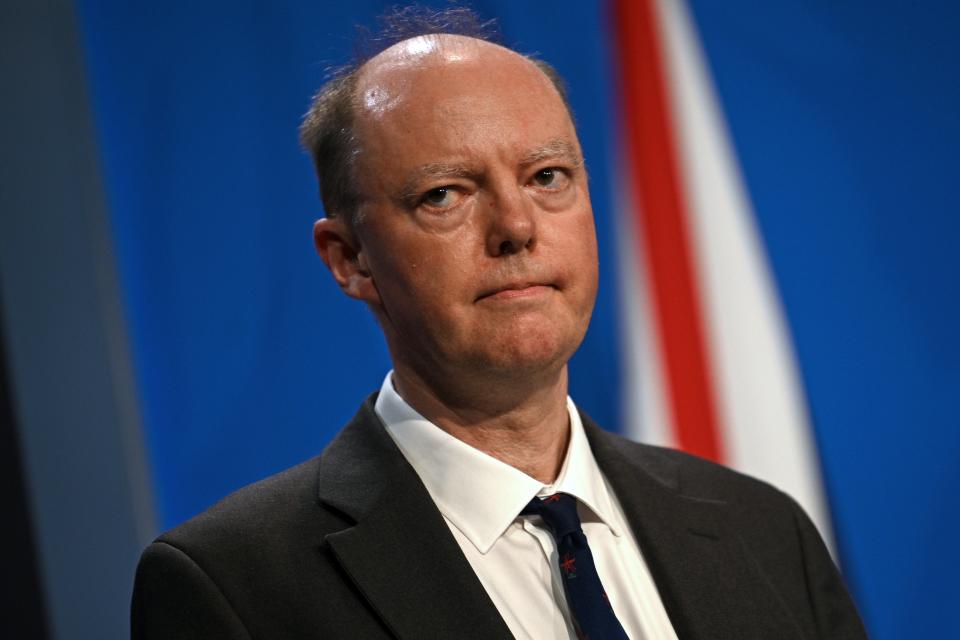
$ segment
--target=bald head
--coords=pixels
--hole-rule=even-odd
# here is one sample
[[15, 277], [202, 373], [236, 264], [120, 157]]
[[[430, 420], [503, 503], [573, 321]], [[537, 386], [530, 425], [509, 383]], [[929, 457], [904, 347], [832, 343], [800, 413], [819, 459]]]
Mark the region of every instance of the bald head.
[[448, 34], [429, 34], [408, 39], [395, 44], [371, 59], [359, 69], [355, 96], [361, 109], [372, 114], [391, 108], [416, 81], [444, 72], [456, 76], [477, 72], [508, 82], [520, 76], [533, 76], [546, 88], [557, 95], [558, 101], [563, 98], [539, 66], [529, 59], [505, 47], [471, 37]]
[[301, 142], [313, 158], [326, 215], [356, 222], [358, 209], [364, 195], [356, 179], [356, 165], [363, 148], [358, 128], [358, 120], [387, 112], [405, 100], [405, 89], [413, 82], [445, 68], [455, 75], [473, 70], [513, 86], [518, 75], [535, 78], [570, 113], [562, 80], [549, 64], [517, 53], [509, 49], [475, 37], [443, 33], [430, 33], [403, 39], [363, 62], [345, 70], [342, 74], [327, 83], [317, 94], [301, 126]]

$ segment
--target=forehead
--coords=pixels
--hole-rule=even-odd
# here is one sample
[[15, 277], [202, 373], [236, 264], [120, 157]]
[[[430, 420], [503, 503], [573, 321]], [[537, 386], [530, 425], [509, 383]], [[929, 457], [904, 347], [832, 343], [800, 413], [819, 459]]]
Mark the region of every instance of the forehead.
[[357, 112], [355, 126], [366, 155], [389, 156], [395, 166], [406, 161], [436, 161], [436, 156], [475, 152], [525, 152], [530, 148], [558, 139], [567, 139], [571, 146], [577, 147], [576, 135], [565, 106], [553, 84], [531, 61], [510, 50], [483, 41], [457, 36], [424, 36], [399, 43], [370, 61], [361, 71], [356, 88]]

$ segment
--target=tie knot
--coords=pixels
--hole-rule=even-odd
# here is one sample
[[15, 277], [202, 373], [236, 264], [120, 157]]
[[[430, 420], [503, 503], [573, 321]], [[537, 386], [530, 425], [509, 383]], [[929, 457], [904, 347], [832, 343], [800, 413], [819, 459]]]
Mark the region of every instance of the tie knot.
[[562, 493], [557, 493], [542, 499], [535, 497], [521, 513], [527, 515], [539, 515], [552, 531], [554, 536], [558, 541], [569, 534], [581, 531], [581, 523], [577, 511], [577, 500], [572, 496]]

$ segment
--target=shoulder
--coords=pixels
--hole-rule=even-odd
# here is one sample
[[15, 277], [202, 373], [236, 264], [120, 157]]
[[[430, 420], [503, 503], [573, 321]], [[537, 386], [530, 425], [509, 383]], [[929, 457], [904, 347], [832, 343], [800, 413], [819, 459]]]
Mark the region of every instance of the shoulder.
[[389, 457], [368, 444], [387, 438], [377, 428], [370, 396], [357, 413], [320, 454], [288, 469], [242, 488], [226, 497], [196, 516], [159, 536], [154, 543], [172, 547], [195, 561], [207, 572], [234, 571], [239, 567], [268, 569], [270, 565], [298, 567], [298, 555], [321, 546], [326, 537], [354, 524], [355, 520], [339, 509], [336, 502], [322, 499], [320, 489], [334, 487], [370, 484], [376, 465]]
[[707, 500], [735, 503], [744, 501], [767, 500], [781, 501], [787, 496], [769, 483], [703, 458], [674, 449], [635, 442], [618, 435], [605, 431], [591, 440], [600, 440], [602, 445], [613, 449], [651, 476], [666, 488], [682, 494]]
[[197, 638], [302, 637], [305, 629], [321, 635], [335, 635], [349, 624], [365, 629], [363, 637], [375, 637], [381, 623], [367, 615], [327, 541], [331, 536], [354, 526], [357, 521], [321, 498], [321, 477], [327, 468], [328, 480], [339, 481], [337, 473], [362, 466], [363, 449], [336, 448], [349, 426], [320, 455], [234, 492], [200, 514], [159, 536], [142, 554], [135, 576], [132, 617], [135, 638]]
[[367, 398], [351, 421], [347, 423], [320, 454], [290, 468], [240, 489], [221, 500], [200, 514], [160, 536], [157, 541], [177, 546], [204, 547], [233, 550], [239, 545], [256, 546], [269, 542], [275, 552], [277, 540], [321, 539], [328, 533], [342, 529], [351, 520], [326, 501], [321, 500], [321, 485], [340, 485], [349, 479], [368, 483], [371, 475], [389, 456], [370, 446], [369, 442], [389, 439], [378, 428], [373, 408], [374, 394]]
[[134, 587], [131, 627], [134, 638], [176, 637], [189, 638], [214, 637], [250, 639], [248, 631], [266, 615], [254, 603], [262, 599], [260, 594], [277, 588], [293, 575], [319, 540], [310, 536], [314, 520], [305, 512], [316, 503], [316, 481], [317, 459], [313, 459], [239, 490], [193, 518], [163, 534], [144, 550], [137, 568]]
[[659, 486], [674, 495], [724, 506], [723, 510], [741, 527], [753, 532], [758, 532], [753, 525], [759, 521], [768, 522], [783, 534], [799, 525], [805, 526], [808, 522], [807, 516], [792, 498], [769, 483], [711, 461], [674, 449], [635, 442], [597, 428], [591, 436], [591, 443], [601, 467], [607, 473], [612, 470], [611, 461], [620, 459], [653, 480]]
[[314, 458], [287, 470], [238, 490], [195, 517], [159, 536], [141, 555], [134, 586], [135, 600], [141, 602], [139, 620], [161, 618], [172, 615], [181, 592], [202, 594], [207, 612], [223, 611], [226, 618], [241, 617], [246, 628], [251, 629], [269, 619], [271, 624], [283, 619], [282, 602], [266, 599], [264, 594], [288, 592], [292, 581], [310, 586], [308, 591], [285, 598], [287, 603], [298, 602], [298, 611], [310, 611], [309, 607], [299, 601], [312, 594], [329, 593], [337, 589], [337, 569], [325, 542], [328, 535], [342, 530], [351, 524], [343, 515], [319, 503], [318, 491], [319, 458]]
[[[596, 443], [595, 454], [605, 473], [613, 472], [618, 496], [637, 500], [645, 511], [653, 500], [661, 505], [658, 515], [664, 518], [683, 518], [684, 527], [706, 527], [688, 530], [724, 543], [730, 562], [729, 571], [758, 571], [810, 633], [819, 637], [865, 638], [862, 625], [829, 553], [814, 525], [793, 499], [768, 483], [709, 461], [675, 450], [636, 443], [606, 432], [594, 431], [591, 444]], [[642, 517], [636, 526], [643, 530]], [[633, 490], [638, 483], [645, 489]]]
[[307, 514], [314, 514], [317, 508], [317, 479], [319, 464], [318, 456], [279, 473], [242, 488], [221, 500], [203, 512], [160, 536], [157, 541], [171, 545], [191, 554], [217, 549], [230, 553], [240, 546], [256, 546], [278, 539], [277, 533], [288, 531], [302, 525], [307, 519]]

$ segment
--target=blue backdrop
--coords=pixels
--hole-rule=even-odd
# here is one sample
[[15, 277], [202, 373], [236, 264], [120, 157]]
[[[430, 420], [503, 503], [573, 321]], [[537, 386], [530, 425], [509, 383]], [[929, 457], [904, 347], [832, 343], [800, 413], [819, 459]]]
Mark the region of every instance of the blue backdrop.
[[[815, 423], [845, 573], [874, 638], [960, 637], [959, 589], [954, 578], [960, 556], [951, 534], [960, 526], [960, 425], [953, 408], [960, 393], [958, 216], [954, 200], [960, 132], [958, 9], [944, 3], [909, 9], [870, 2], [808, 3], [692, 0], [691, 5], [719, 91], [790, 322]], [[298, 148], [295, 128], [327, 69], [351, 55], [355, 24], [373, 25], [385, 2], [215, 2], [157, 5], [81, 0], [78, 4], [124, 298], [161, 525], [174, 526], [235, 488], [316, 454], [381, 380], [389, 364], [383, 341], [368, 311], [340, 294], [312, 249], [311, 224], [321, 213], [309, 160]], [[572, 367], [572, 395], [601, 423], [617, 429], [620, 403], [616, 282], [610, 186], [625, 178], [613, 160], [616, 88], [612, 85], [613, 48], [604, 4], [584, 2], [520, 3], [503, 1], [474, 2], [483, 16], [497, 17], [506, 44], [551, 61], [568, 81], [589, 168], [602, 255], [602, 288], [590, 332]]]

